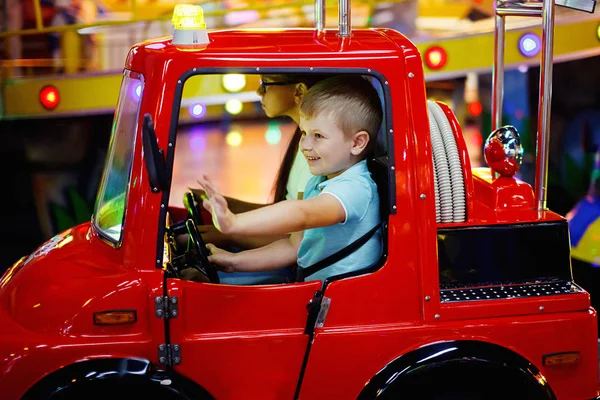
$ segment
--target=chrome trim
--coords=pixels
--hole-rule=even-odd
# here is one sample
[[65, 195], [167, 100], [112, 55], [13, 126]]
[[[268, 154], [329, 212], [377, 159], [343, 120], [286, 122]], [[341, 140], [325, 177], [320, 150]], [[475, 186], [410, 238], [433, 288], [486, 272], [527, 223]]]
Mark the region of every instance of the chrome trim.
[[351, 36], [351, 8], [349, 0], [339, 0], [339, 11], [338, 15], [339, 21], [339, 31], [338, 36], [343, 37], [347, 37]]
[[315, 7], [314, 11], [315, 25], [318, 35], [319, 34], [323, 33], [325, 28], [326, 22], [326, 0], [315, 0]]

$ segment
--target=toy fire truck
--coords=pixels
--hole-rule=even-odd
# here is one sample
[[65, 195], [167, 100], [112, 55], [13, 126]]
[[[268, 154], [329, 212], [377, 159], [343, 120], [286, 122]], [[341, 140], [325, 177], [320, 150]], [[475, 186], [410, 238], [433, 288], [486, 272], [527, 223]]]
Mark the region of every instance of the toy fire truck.
[[[351, 30], [347, 1], [340, 2], [340, 30], [323, 29], [323, 1], [316, 2], [316, 29], [206, 31], [199, 6], [177, 7], [174, 16], [175, 35], [133, 46], [128, 55], [104, 173], [92, 221], [63, 232], [8, 269], [0, 282], [0, 396], [4, 400], [106, 398], [216, 399], [590, 399], [598, 397], [598, 347], [595, 309], [590, 307], [590, 296], [572, 280], [567, 221], [545, 207], [546, 174], [552, 59], [553, 1], [543, 3], [502, 2], [497, 8], [497, 42], [494, 83], [494, 126], [485, 148], [489, 168], [472, 169], [459, 123], [448, 106], [426, 99], [422, 59], [414, 44], [400, 33], [387, 29]], [[363, 75], [379, 88], [384, 111], [380, 153], [368, 161], [380, 193], [385, 230], [383, 257], [374, 265], [364, 265], [359, 271], [318, 281], [246, 286], [220, 284], [195, 227], [201, 221], [193, 198], [186, 196], [185, 207], [169, 203], [180, 106], [185, 83], [196, 75], [233, 73], [245, 74], [317, 73]], [[517, 131], [501, 126], [504, 19], [506, 15], [543, 15], [544, 31], [536, 188], [515, 178], [522, 152]], [[185, 267], [197, 269], [209, 282], [184, 280]], [[190, 248], [180, 249], [173, 244], [180, 233], [190, 234]]]

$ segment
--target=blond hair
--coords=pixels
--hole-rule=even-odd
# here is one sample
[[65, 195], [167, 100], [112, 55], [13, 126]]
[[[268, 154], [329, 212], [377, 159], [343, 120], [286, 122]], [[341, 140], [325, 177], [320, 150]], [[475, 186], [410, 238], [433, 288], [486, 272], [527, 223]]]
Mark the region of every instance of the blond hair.
[[309, 119], [313, 118], [323, 113], [329, 114], [334, 120], [337, 126], [349, 137], [360, 131], [365, 131], [369, 134], [370, 140], [369, 147], [375, 144], [382, 120], [383, 114], [381, 103], [378, 93], [367, 79], [357, 75], [338, 75], [321, 81], [310, 88], [304, 97], [300, 105], [300, 111], [303, 116]]

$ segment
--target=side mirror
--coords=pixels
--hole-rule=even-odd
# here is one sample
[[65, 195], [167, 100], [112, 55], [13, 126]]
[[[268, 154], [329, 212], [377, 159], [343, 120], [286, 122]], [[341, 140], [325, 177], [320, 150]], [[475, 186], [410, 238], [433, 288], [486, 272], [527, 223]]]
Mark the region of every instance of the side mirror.
[[142, 134], [143, 156], [152, 192], [157, 193], [166, 189], [167, 184], [166, 169], [162, 150], [158, 148], [157, 140], [153, 125], [152, 119], [149, 114], [145, 114], [144, 117], [142, 129]]

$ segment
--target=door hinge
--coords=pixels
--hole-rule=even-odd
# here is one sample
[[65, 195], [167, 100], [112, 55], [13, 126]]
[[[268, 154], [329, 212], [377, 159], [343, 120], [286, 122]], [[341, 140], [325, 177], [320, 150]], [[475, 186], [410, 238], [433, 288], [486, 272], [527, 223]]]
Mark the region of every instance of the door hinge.
[[159, 344], [158, 349], [158, 357], [159, 363], [163, 365], [172, 366], [177, 365], [181, 363], [181, 354], [180, 345], [176, 344]]
[[157, 318], [165, 318], [167, 319], [172, 318], [176, 318], [178, 315], [178, 300], [177, 296], [156, 296], [155, 299], [155, 314]]
[[323, 296], [323, 292], [319, 291], [316, 291], [313, 298], [307, 306], [308, 313], [307, 324], [305, 328], [305, 334], [312, 335], [315, 328], [322, 328], [324, 324], [328, 311], [331, 302], [330, 298]]
[[331, 299], [327, 297], [323, 297], [321, 301], [319, 312], [315, 323], [315, 328], [322, 328], [324, 325], [325, 320], [330, 306], [331, 300]]

